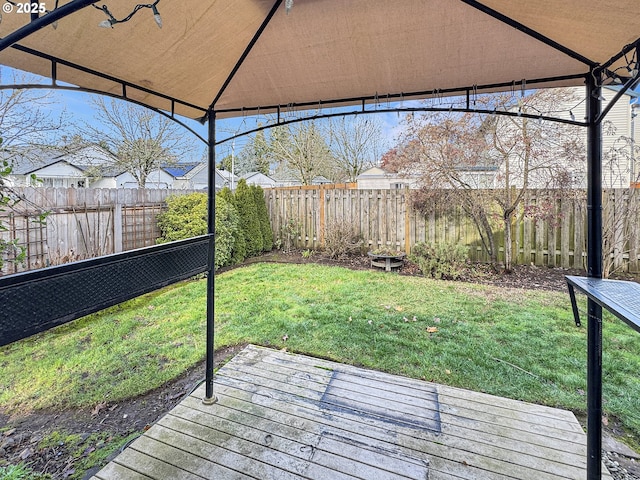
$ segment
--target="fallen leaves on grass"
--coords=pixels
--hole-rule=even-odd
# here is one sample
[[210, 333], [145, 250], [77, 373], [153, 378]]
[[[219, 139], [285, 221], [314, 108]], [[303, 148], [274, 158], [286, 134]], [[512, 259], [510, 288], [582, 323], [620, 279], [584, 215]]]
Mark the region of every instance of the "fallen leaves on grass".
[[428, 327], [427, 326], [426, 331], [431, 334], [438, 332], [438, 329], [439, 328], [431, 326], [433, 327]]

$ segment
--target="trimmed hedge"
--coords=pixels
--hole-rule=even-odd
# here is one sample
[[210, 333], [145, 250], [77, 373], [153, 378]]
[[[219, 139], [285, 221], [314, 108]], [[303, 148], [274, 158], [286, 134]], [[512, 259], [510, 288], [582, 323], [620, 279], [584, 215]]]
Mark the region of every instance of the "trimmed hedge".
[[262, 251], [271, 251], [273, 247], [273, 234], [263, 189], [257, 185], [252, 185], [251, 189], [254, 195], [254, 199], [257, 213], [260, 224], [262, 236]]
[[236, 239], [240, 237], [240, 220], [237, 212], [233, 204], [223, 197], [218, 195], [216, 199], [215, 224], [215, 269], [234, 263], [234, 258], [233, 256]]
[[[257, 255], [273, 248], [273, 236], [263, 191], [259, 186], [248, 186], [245, 180], [241, 180], [234, 195], [227, 187], [216, 194], [215, 231], [216, 250], [215, 255], [215, 268], [239, 263], [249, 256]], [[158, 216], [158, 224], [162, 234], [157, 243], [162, 243], [189, 238], [207, 233], [207, 193], [193, 193], [186, 195], [178, 195], [167, 198], [168, 209]]]
[[235, 230], [233, 246], [231, 254], [230, 264], [237, 264], [242, 262], [247, 256], [247, 249], [244, 236], [241, 231], [239, 214], [235, 206], [235, 202], [234, 195], [228, 187], [226, 187], [217, 193], [217, 199], [221, 198], [234, 208], [235, 211], [238, 218], [238, 222], [236, 230]]
[[255, 256], [259, 254], [263, 251], [263, 238], [254, 195], [251, 189], [244, 178], [238, 182], [237, 188], [234, 194], [234, 204], [239, 215], [241, 231], [243, 235], [246, 244], [247, 256]]
[[163, 235], [158, 239], [158, 243], [164, 243], [172, 241], [190, 238], [208, 233], [207, 232], [207, 193], [191, 193], [193, 194], [171, 196], [166, 199], [168, 209], [158, 216], [158, 225]]
[[[162, 234], [157, 243], [163, 243], [207, 234], [207, 193], [193, 193], [192, 194], [167, 197], [167, 210], [158, 216], [158, 225]], [[236, 209], [226, 195], [217, 194], [216, 199], [215, 226], [215, 238], [216, 246], [214, 264], [215, 269], [234, 263], [237, 259], [233, 256], [236, 246], [236, 239], [241, 238], [240, 229], [240, 221]], [[245, 260], [243, 256], [237, 261]]]

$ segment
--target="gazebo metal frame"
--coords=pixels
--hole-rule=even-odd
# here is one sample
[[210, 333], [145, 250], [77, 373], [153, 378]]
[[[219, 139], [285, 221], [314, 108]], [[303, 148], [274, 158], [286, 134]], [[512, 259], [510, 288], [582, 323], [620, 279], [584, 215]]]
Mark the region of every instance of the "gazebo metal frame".
[[[638, 69], [628, 75], [619, 75], [613, 66], [629, 53], [638, 54], [640, 39], [625, 46], [607, 61], [600, 64], [478, 1], [459, 0], [465, 4], [584, 64], [585, 73], [435, 90], [389, 93], [382, 97], [370, 95], [284, 104], [270, 104], [218, 109], [217, 103], [240, 69], [281, 5], [283, 0], [275, 0], [216, 95], [207, 108], [159, 92], [149, 87], [118, 78], [107, 71], [99, 71], [30, 48], [17, 43], [47, 26], [98, 2], [98, 0], [71, 0], [43, 16], [32, 15], [29, 22], [0, 40], [0, 51], [11, 48], [49, 63], [51, 84], [26, 84], [4, 85], [0, 88], [47, 88], [80, 91], [106, 95], [145, 106], [181, 124], [208, 146], [208, 234], [194, 239], [109, 256], [0, 278], [0, 301], [4, 306], [0, 316], [1, 344], [6, 344], [201, 272], [208, 272], [207, 287], [206, 403], [216, 402], [213, 380], [214, 311], [215, 197], [214, 171], [216, 146], [237, 137], [264, 129], [315, 118], [388, 112], [439, 111], [473, 112], [488, 114], [520, 116], [578, 125], [587, 128], [587, 216], [588, 220], [587, 269], [588, 277], [602, 278], [602, 122], [614, 103], [639, 82]], [[559, 84], [584, 79], [587, 101], [585, 122], [548, 116], [477, 109], [471, 105], [470, 97], [477, 93]], [[587, 472], [590, 480], [601, 477], [602, 358], [602, 307], [590, 299], [588, 303], [587, 436]], [[216, 141], [216, 119], [262, 112], [274, 112], [275, 123], [244, 131], [220, 141]], [[370, 104], [424, 98], [430, 95], [466, 97], [465, 107], [367, 108]], [[58, 70], [60, 66], [120, 85], [120, 93], [59, 84]], [[208, 137], [204, 138], [177, 117], [178, 106], [201, 112], [201, 122], [208, 122]], [[604, 111], [601, 104], [601, 87], [605, 79], [622, 84], [613, 101]], [[170, 112], [129, 95], [130, 90], [146, 93], [170, 102]], [[316, 109], [318, 113], [303, 118], [285, 119], [282, 112]], [[75, 291], [57, 308], [50, 308], [52, 300], [61, 289]], [[333, 107], [338, 105], [355, 105], [354, 109], [320, 113], [324, 106]]]

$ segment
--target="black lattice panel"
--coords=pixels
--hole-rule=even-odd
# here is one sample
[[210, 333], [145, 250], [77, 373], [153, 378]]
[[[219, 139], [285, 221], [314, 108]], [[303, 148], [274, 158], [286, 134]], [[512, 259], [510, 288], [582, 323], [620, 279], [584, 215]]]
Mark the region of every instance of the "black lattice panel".
[[208, 263], [209, 240], [207, 236], [150, 247], [108, 256], [4, 277], [0, 277], [0, 345], [5, 345], [124, 301], [206, 271]]

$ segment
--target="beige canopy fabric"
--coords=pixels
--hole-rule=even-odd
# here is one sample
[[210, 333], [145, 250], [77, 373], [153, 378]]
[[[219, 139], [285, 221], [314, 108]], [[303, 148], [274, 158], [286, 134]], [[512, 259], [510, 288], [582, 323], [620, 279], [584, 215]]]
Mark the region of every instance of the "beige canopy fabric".
[[[324, 107], [463, 93], [538, 86], [577, 85], [587, 81], [589, 92], [587, 159], [591, 168], [588, 187], [588, 247], [587, 268], [590, 276], [601, 277], [601, 132], [596, 65], [607, 64], [624, 49], [629, 53], [611, 64], [610, 69], [635, 78], [639, 66], [640, 10], [634, 0], [375, 0], [177, 0], [161, 0], [156, 4], [164, 26], [159, 30], [149, 8], [142, 8], [127, 22], [105, 29], [97, 26], [106, 19], [104, 11], [90, 5], [58, 21], [57, 28], [48, 25], [0, 52], [0, 63], [65, 82], [84, 89], [127, 98], [155, 108], [193, 118], [203, 118], [213, 110], [218, 118], [283, 109], [320, 109]], [[588, 420], [587, 468], [589, 479], [601, 478], [601, 310], [590, 300], [588, 347]], [[207, 297], [207, 371], [205, 403], [213, 403], [213, 264], [209, 255]], [[0, 30], [0, 37], [15, 39], [21, 28], [46, 23], [47, 13], [40, 21], [11, 10], [11, 5], [26, 5], [5, 0]], [[135, 0], [100, 0], [96, 5], [107, 6], [116, 19], [126, 18], [136, 6]], [[57, 3], [65, 12], [88, 0], [45, 0], [48, 8]], [[215, 122], [210, 122], [209, 161], [215, 161], [214, 137]], [[210, 215], [208, 247], [211, 252], [215, 239]], [[209, 212], [214, 211], [215, 196], [209, 188]]]
[[[530, 85], [577, 85], [589, 71], [588, 63], [601, 64], [640, 37], [640, 14], [636, 0], [605, 2], [598, 0], [486, 0], [481, 4], [458, 0], [295, 0], [288, 14], [282, 0], [161, 0], [157, 6], [163, 22], [162, 30], [155, 23], [150, 9], [142, 9], [128, 22], [102, 29], [97, 25], [106, 18], [104, 12], [89, 6], [59, 21], [56, 29], [48, 26], [21, 40], [18, 48], [8, 48], [0, 53], [0, 63], [48, 77], [52, 76], [52, 60], [56, 58], [55, 75], [58, 81], [114, 95], [123, 95], [156, 108], [193, 118], [202, 118], [211, 105], [223, 117], [241, 115], [251, 110], [272, 111], [276, 108], [322, 108], [330, 105], [380, 101], [391, 98], [425, 97], [432, 93], [474, 86], [500, 86], [524, 80]], [[3, 13], [0, 31], [2, 38], [29, 22], [29, 14]], [[129, 14], [137, 2], [126, 0], [104, 0], [95, 5], [106, 5], [117, 19]], [[482, 10], [483, 5], [514, 21], [511, 25]], [[572, 56], [548, 44], [553, 42], [577, 54]], [[257, 35], [272, 9], [276, 12]], [[549, 39], [546, 43], [525, 28]], [[531, 83], [537, 79], [550, 79], [540, 83]]]

